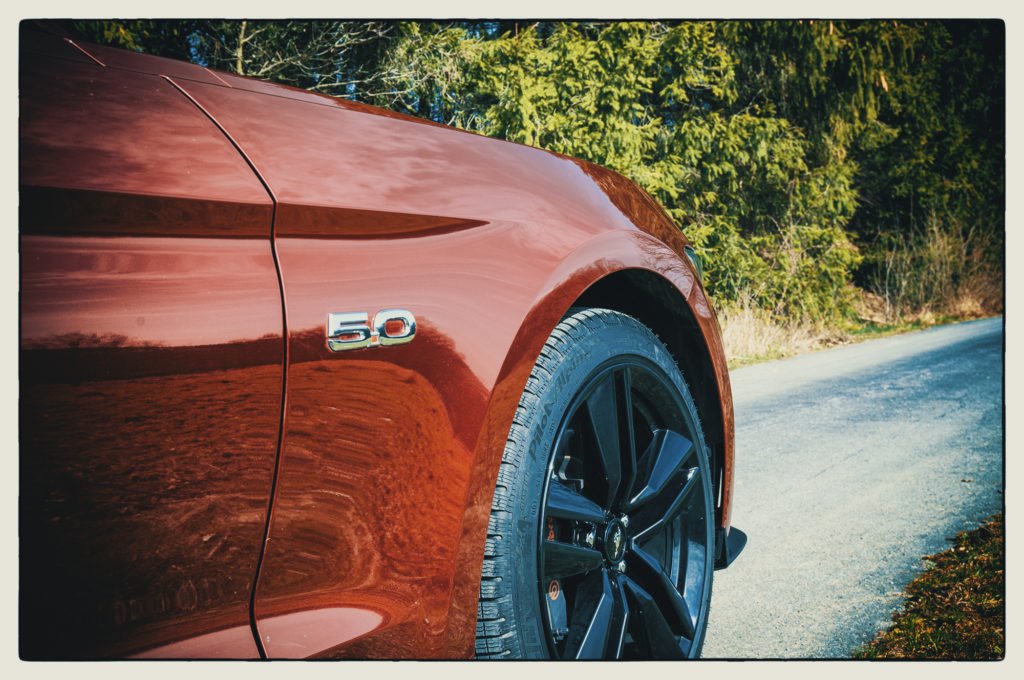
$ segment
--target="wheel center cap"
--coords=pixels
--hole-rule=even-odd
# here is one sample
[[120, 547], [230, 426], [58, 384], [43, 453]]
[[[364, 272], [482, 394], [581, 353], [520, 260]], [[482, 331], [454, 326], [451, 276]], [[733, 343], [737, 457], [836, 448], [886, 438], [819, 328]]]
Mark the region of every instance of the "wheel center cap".
[[606, 528], [603, 541], [605, 554], [608, 559], [613, 562], [617, 562], [621, 560], [625, 551], [626, 545], [626, 535], [624, 526], [619, 520], [613, 520]]

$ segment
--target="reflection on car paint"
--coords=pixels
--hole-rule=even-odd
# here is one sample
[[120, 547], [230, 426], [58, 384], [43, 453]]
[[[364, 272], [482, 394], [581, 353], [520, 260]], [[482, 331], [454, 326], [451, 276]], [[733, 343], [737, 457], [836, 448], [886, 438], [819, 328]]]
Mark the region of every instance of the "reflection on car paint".
[[[21, 83], [21, 421], [22, 653], [32, 657], [255, 657], [447, 657], [472, 656], [483, 545], [497, 470], [515, 407], [543, 340], [580, 295], [605, 276], [636, 268], [667, 279], [694, 312], [722, 395], [719, 438], [727, 476], [731, 474], [732, 410], [718, 329], [702, 289], [681, 254], [685, 241], [662, 210], [627, 180], [597, 166], [347, 102], [150, 57], [82, 44], [103, 66], [65, 42], [23, 36]], [[324, 320], [334, 310], [413, 309], [417, 340], [379, 352], [330, 353], [324, 340]], [[193, 98], [229, 133], [273, 190], [276, 205], [231, 142], [176, 86]], [[721, 519], [728, 524], [728, 490]]]

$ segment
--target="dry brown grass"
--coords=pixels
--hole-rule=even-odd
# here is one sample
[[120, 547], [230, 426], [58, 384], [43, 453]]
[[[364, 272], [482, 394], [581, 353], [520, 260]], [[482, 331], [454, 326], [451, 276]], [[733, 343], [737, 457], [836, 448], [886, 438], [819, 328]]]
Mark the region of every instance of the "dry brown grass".
[[973, 297], [965, 296], [958, 298], [955, 305], [942, 307], [946, 311], [938, 312], [929, 307], [908, 313], [891, 316], [883, 298], [873, 293], [857, 289], [851, 292], [854, 300], [854, 318], [842, 320], [831, 326], [803, 321], [787, 320], [750, 305], [727, 305], [719, 310], [719, 318], [728, 366], [732, 369], [763, 361], [787, 357], [839, 345], [868, 340], [991, 315], [993, 310]]
[[944, 224], [933, 216], [921, 230], [908, 236], [901, 236], [876, 256], [877, 262], [867, 286], [881, 304], [879, 323], [895, 323], [919, 320], [928, 324], [931, 316], [950, 316], [962, 319], [976, 318], [1003, 312], [1003, 272], [999, 257], [1000, 249], [993, 234], [956, 223]]
[[843, 331], [816, 326], [810, 323], [781, 319], [749, 305], [726, 307], [720, 313], [719, 318], [726, 355], [730, 369], [763, 360], [786, 357], [846, 342], [849, 338]]

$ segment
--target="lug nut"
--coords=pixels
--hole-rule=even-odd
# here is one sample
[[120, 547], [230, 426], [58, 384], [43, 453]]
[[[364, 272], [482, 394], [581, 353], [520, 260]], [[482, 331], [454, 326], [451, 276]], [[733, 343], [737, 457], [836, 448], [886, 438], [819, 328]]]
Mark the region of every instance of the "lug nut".
[[626, 570], [626, 565], [625, 561], [620, 561], [617, 566], [618, 571], [624, 573]]
[[621, 519], [621, 522], [624, 527], [628, 527], [629, 523], [629, 517], [624, 515]]

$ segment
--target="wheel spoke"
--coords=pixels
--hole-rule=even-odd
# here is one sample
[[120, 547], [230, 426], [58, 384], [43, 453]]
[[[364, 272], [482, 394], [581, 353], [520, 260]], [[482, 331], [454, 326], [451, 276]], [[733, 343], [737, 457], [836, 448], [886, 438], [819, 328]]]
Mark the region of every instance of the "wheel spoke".
[[665, 503], [650, 502], [636, 514], [632, 521], [635, 528], [634, 539], [640, 540], [653, 533], [670, 523], [686, 505], [687, 500], [695, 489], [700, 489], [702, 482], [700, 468], [692, 468], [687, 472], [688, 477], [682, 488], [668, 503], [666, 508]]
[[639, 462], [639, 473], [642, 479], [647, 479], [646, 484], [629, 500], [629, 508], [633, 510], [661, 494], [674, 476], [695, 450], [690, 440], [671, 430], [656, 430], [650, 444]]
[[571, 624], [565, 649], [564, 658], [581, 659], [595, 659], [604, 657], [613, 623], [615, 608], [612, 586], [607, 572], [602, 570], [584, 580], [577, 589]]
[[546, 510], [548, 515], [569, 520], [580, 520], [598, 524], [605, 522], [605, 515], [603, 509], [597, 504], [555, 480], [551, 478], [548, 491]]
[[610, 508], [617, 497], [622, 477], [622, 459], [620, 429], [619, 396], [617, 386], [616, 374], [612, 372], [607, 375], [593, 390], [586, 400], [586, 408], [607, 485], [607, 497], [603, 507]]
[[687, 603], [685, 599], [657, 561], [650, 554], [635, 546], [627, 557], [627, 566], [631, 575], [653, 596], [655, 605], [659, 605], [672, 623], [672, 628], [685, 637], [692, 640], [694, 636], [694, 621]]
[[629, 605], [620, 576], [612, 579], [612, 591], [614, 603], [614, 611], [607, 651], [609, 658], [617, 659], [621, 658], [625, 637], [629, 623]]
[[557, 541], [544, 540], [544, 575], [546, 580], [562, 578], [591, 571], [601, 566], [604, 557], [598, 550]]
[[620, 373], [621, 382], [617, 383], [619, 387], [621, 396], [619, 413], [620, 417], [620, 441], [622, 441], [623, 457], [623, 479], [619, 491], [621, 497], [620, 507], [625, 506], [630, 492], [636, 482], [637, 472], [637, 457], [632, 398], [632, 380], [630, 367], [626, 366]]
[[673, 634], [667, 622], [650, 594], [636, 582], [629, 578], [625, 578], [625, 588], [631, 602], [630, 632], [648, 658], [661, 659], [680, 659], [686, 657], [690, 646], [688, 641], [679, 641]]

